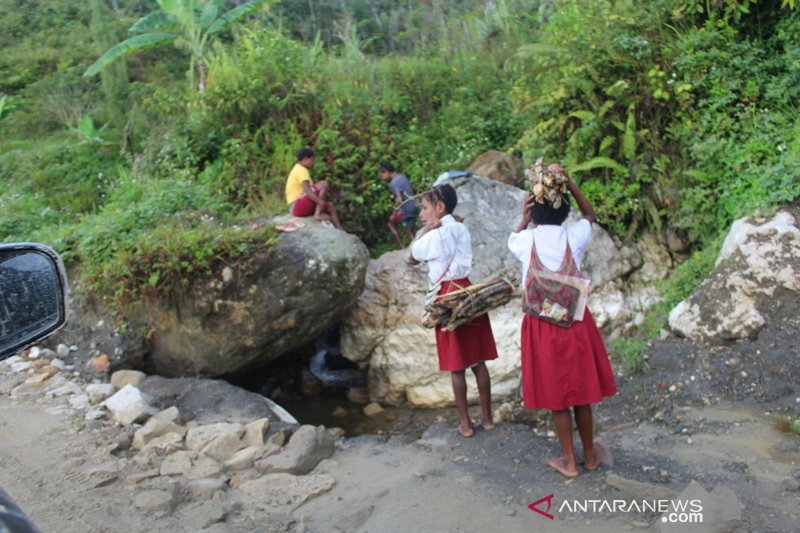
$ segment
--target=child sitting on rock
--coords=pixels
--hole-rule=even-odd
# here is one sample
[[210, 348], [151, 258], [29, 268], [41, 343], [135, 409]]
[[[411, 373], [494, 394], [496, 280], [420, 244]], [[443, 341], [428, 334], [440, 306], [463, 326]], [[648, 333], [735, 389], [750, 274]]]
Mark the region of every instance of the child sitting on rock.
[[309, 169], [313, 167], [315, 156], [313, 149], [305, 147], [299, 150], [296, 157], [297, 161], [287, 179], [285, 187], [285, 196], [289, 211], [294, 217], [308, 217], [313, 215], [315, 220], [322, 221], [330, 221], [337, 229], [343, 229], [341, 225], [335, 208], [331, 202], [325, 199], [330, 185], [324, 180], [314, 184], [311, 179]]

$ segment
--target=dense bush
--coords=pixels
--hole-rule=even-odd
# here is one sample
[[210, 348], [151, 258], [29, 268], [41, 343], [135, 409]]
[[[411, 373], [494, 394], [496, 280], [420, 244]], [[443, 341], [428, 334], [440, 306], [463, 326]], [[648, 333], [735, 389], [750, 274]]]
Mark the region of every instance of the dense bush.
[[781, 0], [655, 0], [647, 3], [630, 0], [408, 2], [388, 0], [322, 4], [288, 0], [215, 37], [204, 56], [207, 75], [204, 93], [187, 83], [185, 49], [171, 47], [141, 52], [100, 80], [80, 77], [87, 66], [137, 18], [159, 7], [151, 0], [118, 0], [113, 9], [98, 0], [79, 5], [62, 0], [23, 3], [0, 1], [0, 238], [49, 242], [67, 255], [96, 293], [115, 294], [117, 303], [179, 286], [188, 275], [268, 237], [229, 229], [233, 220], [285, 211], [282, 188], [298, 147], [311, 144], [319, 154], [312, 177], [330, 180], [346, 228], [380, 251], [389, 240], [384, 224], [393, 204], [386, 185], [377, 176], [378, 163], [389, 158], [422, 191], [442, 171], [465, 168], [484, 149], [522, 150], [528, 164], [538, 156], [564, 161], [596, 208], [600, 222], [622, 237], [647, 229], [682, 233], [701, 253], [686, 266], [677, 284], [683, 293], [709, 267], [708, 254], [732, 219], [759, 209], [766, 210], [800, 195], [800, 130], [796, 112], [800, 87], [800, 15]]

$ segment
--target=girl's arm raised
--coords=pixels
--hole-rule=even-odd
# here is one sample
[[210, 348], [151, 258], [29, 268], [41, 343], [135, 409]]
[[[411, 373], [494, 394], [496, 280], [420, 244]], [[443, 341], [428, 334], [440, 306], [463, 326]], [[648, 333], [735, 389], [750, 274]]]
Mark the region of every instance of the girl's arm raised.
[[596, 215], [591, 205], [566, 171], [561, 165], [556, 164], [568, 179], [567, 184], [568, 189], [575, 199], [584, 217], [591, 225], [596, 219]]
[[531, 214], [532, 208], [535, 198], [533, 194], [528, 194], [523, 200], [523, 205], [522, 216], [514, 233], [518, 233], [523, 230], [527, 228], [531, 221]]

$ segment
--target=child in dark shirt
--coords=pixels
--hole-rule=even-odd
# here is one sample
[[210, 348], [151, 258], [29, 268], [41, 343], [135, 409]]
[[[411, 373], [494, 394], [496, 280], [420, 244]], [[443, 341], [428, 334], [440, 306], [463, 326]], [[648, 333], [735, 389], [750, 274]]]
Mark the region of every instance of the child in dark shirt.
[[380, 164], [379, 169], [379, 175], [384, 181], [388, 182], [391, 190], [395, 198], [395, 209], [392, 214], [388, 223], [389, 228], [399, 248], [404, 248], [403, 242], [398, 230], [397, 225], [402, 223], [409, 240], [413, 240], [416, 221], [419, 214], [419, 210], [415, 201], [406, 201], [414, 195], [414, 190], [408, 179], [404, 175], [396, 173], [394, 165], [387, 161]]

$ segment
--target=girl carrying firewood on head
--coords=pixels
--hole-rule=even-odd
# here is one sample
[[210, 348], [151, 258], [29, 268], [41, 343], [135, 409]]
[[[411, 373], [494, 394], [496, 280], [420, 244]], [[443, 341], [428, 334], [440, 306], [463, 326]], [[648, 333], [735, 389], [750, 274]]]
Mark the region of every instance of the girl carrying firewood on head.
[[[435, 187], [422, 195], [421, 217], [424, 223], [411, 245], [410, 264], [426, 262], [429, 270], [428, 275], [431, 290], [439, 286], [437, 293], [441, 295], [469, 286], [472, 282], [468, 279], [472, 265], [472, 251], [470, 234], [466, 226], [454, 217], [453, 212], [457, 203], [456, 191], [450, 184]], [[437, 327], [435, 331], [438, 358], [440, 371], [451, 371], [452, 385], [460, 421], [458, 430], [463, 437], [473, 437], [474, 428], [468, 412], [465, 370], [471, 368], [476, 377], [481, 403], [481, 425], [487, 432], [495, 428], [491, 411], [491, 392], [490, 377], [485, 362], [497, 358], [496, 347], [488, 315], [484, 314], [452, 331], [445, 331], [443, 327]]]
[[[605, 346], [591, 313], [585, 306], [589, 286], [588, 279], [580, 274], [580, 254], [589, 242], [595, 214], [588, 201], [560, 164], [553, 164], [546, 168], [540, 159], [526, 173], [532, 184], [533, 193], [524, 198], [521, 219], [515, 233], [511, 234], [508, 241], [509, 250], [522, 262], [524, 286], [523, 317], [521, 332], [521, 358], [524, 407], [530, 409], [550, 409], [563, 457], [550, 459], [547, 464], [565, 476], [574, 477], [579, 474], [573, 443], [571, 407], [583, 447], [584, 465], [587, 470], [594, 471], [604, 459], [603, 446], [593, 441], [593, 420], [591, 404], [615, 394], [617, 390]], [[572, 193], [583, 215], [581, 220], [566, 227], [562, 226], [570, 210], [568, 193]]]

